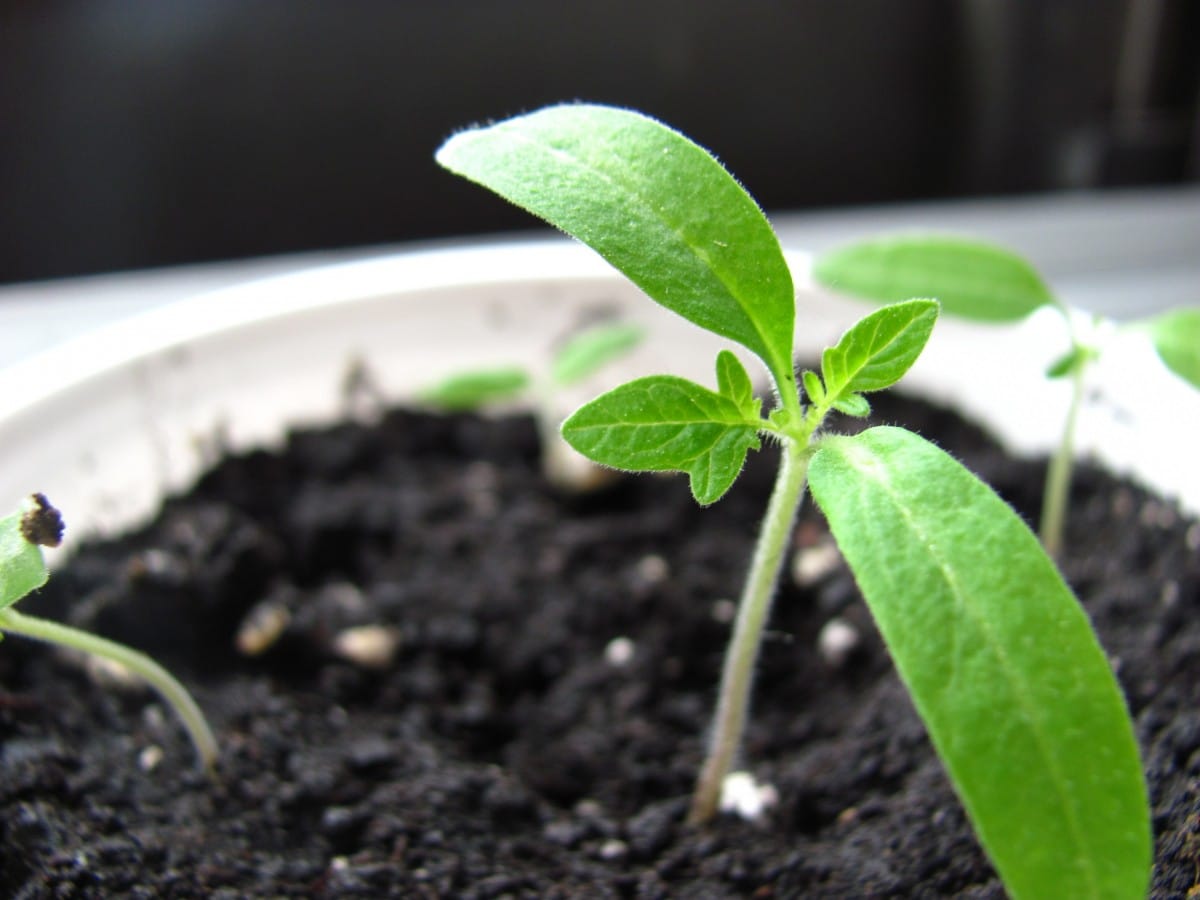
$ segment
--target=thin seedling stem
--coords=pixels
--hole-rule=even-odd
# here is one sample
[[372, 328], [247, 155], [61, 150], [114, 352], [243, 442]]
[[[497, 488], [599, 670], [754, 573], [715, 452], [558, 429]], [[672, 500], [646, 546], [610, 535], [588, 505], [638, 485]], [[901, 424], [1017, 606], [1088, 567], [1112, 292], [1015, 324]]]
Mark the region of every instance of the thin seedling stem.
[[780, 466], [740, 601], [733, 634], [725, 659], [708, 753], [697, 780], [688, 819], [689, 824], [701, 824], [713, 818], [718, 809], [723, 783], [732, 768], [740, 749], [749, 707], [753, 676], [764, 627], [768, 617], [779, 573], [805, 487], [808, 463], [803, 444], [785, 441], [781, 449]]
[[143, 653], [102, 637], [52, 621], [20, 613], [10, 607], [0, 611], [0, 631], [18, 634], [34, 639], [76, 649], [117, 663], [127, 668], [146, 682], [160, 694], [176, 712], [185, 728], [203, 767], [210, 773], [214, 772], [218, 756], [216, 740], [202, 713], [186, 688], [165, 669]]
[[1063, 436], [1055, 453], [1050, 462], [1045, 484], [1039, 533], [1044, 549], [1053, 558], [1058, 558], [1063, 545], [1065, 522], [1073, 471], [1076, 426], [1085, 386], [1084, 365], [1077, 365], [1071, 374], [1072, 390], [1071, 402], [1064, 426]]

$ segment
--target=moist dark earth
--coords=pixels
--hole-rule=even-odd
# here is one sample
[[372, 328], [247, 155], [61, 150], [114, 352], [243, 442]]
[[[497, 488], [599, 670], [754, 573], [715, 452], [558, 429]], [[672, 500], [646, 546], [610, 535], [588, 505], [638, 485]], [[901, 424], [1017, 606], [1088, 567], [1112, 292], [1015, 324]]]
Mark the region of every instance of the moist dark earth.
[[[197, 772], [187, 739], [159, 700], [41, 645], [12, 637], [0, 649], [0, 895], [7, 897], [242, 897], [683, 898], [1003, 897], [1002, 888], [973, 835], [844, 565], [824, 551], [828, 529], [811, 504], [802, 511], [795, 546], [817, 570], [802, 583], [783, 579], [762, 656], [744, 757], [757, 778], [774, 786], [779, 800], [759, 823], [728, 815], [702, 830], [682, 824], [701, 754], [729, 619], [772, 477], [773, 452], [758, 454], [728, 497], [701, 511], [682, 477], [631, 476], [587, 497], [561, 495], [541, 476], [536, 426], [527, 418], [442, 417], [394, 410], [380, 424], [294, 434], [281, 455], [256, 452], [224, 461], [141, 532], [84, 546], [23, 610], [81, 624], [149, 651], [193, 689], [223, 745], [218, 779]], [[1182, 520], [1170, 505], [1086, 468], [1078, 474], [1063, 569], [1096, 626], [1132, 707], [1151, 791], [1156, 851], [1153, 897], [1192, 898], [1200, 881], [1200, 525]], [[1036, 515], [1044, 464], [1007, 460], [981, 433], [943, 412], [887, 396], [875, 401], [877, 419], [918, 429], [969, 464], [1031, 521]], [[818, 635], [835, 618], [859, 636], [848, 658], [818, 652]]]

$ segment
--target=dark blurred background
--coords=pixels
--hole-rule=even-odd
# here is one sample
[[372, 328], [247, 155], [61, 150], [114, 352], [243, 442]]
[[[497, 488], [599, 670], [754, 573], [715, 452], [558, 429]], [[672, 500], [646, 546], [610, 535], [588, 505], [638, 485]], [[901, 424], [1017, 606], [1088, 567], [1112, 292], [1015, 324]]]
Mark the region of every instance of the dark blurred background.
[[769, 210], [1200, 181], [1200, 2], [1167, 0], [783, 2], [779, 0], [512, 0], [306, 3], [203, 0], [48, 2], [0, 0], [0, 282], [529, 227], [530, 219], [436, 168], [432, 151], [454, 128], [572, 98], [629, 105], [665, 119], [717, 153]]

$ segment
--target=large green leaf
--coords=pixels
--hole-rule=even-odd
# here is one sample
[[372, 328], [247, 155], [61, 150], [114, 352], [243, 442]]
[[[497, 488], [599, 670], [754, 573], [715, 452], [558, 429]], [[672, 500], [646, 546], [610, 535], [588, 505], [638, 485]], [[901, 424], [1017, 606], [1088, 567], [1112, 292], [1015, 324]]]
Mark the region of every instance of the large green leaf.
[[938, 316], [938, 303], [931, 300], [916, 299], [886, 306], [866, 316], [848, 330], [834, 347], [825, 349], [822, 358], [822, 372], [826, 394], [830, 398], [882, 390], [899, 381], [917, 359], [927, 343]]
[[40, 547], [25, 539], [20, 528], [21, 512], [0, 519], [0, 608], [8, 607], [47, 582], [48, 575]]
[[874, 428], [855, 436], [823, 439], [809, 469], [810, 486], [863, 592], [894, 659], [981, 840], [1015, 898], [1144, 898], [1152, 859], [1147, 797], [1131, 723], [1117, 683], [1084, 613], [1032, 533], [998, 496], [947, 454], [912, 433], [896, 428]]
[[1156, 350], [1163, 362], [1175, 373], [1200, 389], [1200, 308], [1193, 307], [1173, 310], [1155, 317], [1146, 323]]
[[689, 473], [692, 493], [702, 505], [719, 500], [740, 473], [748, 450], [759, 447], [758, 423], [748, 419], [734, 400], [687, 380], [673, 376], [648, 376], [623, 385], [582, 406], [562, 424], [563, 438], [579, 452], [601, 464], [632, 471], [679, 471]]
[[1038, 273], [1027, 261], [1005, 249], [975, 240], [935, 235], [907, 235], [865, 241], [825, 253], [814, 263], [814, 279], [837, 291], [875, 301], [892, 302], [918, 297], [935, 297], [948, 314], [983, 321], [1016, 321], [1043, 305], [1056, 303], [1054, 297]]
[[791, 380], [794, 303], [791, 276], [774, 232], [753, 199], [708, 152], [669, 127], [639, 113], [611, 107], [581, 104], [556, 106], [455, 135], [440, 148], [436, 158], [444, 167], [492, 190], [592, 247], [659, 303], [710, 331], [741, 343], [761, 357], [782, 384]]

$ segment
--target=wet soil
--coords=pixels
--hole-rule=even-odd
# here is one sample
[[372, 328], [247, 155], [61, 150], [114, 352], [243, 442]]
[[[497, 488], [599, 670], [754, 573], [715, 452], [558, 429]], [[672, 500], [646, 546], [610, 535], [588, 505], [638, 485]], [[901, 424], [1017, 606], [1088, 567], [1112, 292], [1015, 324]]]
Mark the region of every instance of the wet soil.
[[[566, 498], [547, 486], [539, 470], [536, 428], [527, 418], [439, 418], [398, 410], [379, 425], [294, 434], [282, 455], [257, 452], [225, 461], [142, 531], [105, 543], [88, 543], [23, 609], [87, 626], [149, 651], [192, 687], [223, 743], [220, 779], [214, 783], [195, 770], [187, 741], [158, 699], [45, 647], [13, 638], [0, 647], [0, 895], [7, 897], [248, 897], [685, 898], [1003, 897], [1001, 886], [979, 848], [843, 564], [821, 556], [828, 537], [819, 512], [804, 509], [795, 542], [814, 572], [781, 585], [762, 658], [745, 756], [756, 777], [776, 789], [779, 802], [756, 824], [728, 814], [704, 830], [683, 825], [736, 593], [771, 479], [771, 451], [755, 458], [731, 494], [708, 510], [695, 507], [683, 478], [629, 477], [595, 496]], [[1200, 526], [1138, 490], [1086, 469], [1079, 474], [1064, 570], [1092, 618], [1132, 705], [1151, 788], [1157, 842], [1153, 897], [1191, 898], [1200, 879]], [[881, 397], [877, 416], [918, 429], [967, 462], [1031, 520], [1036, 513], [1042, 465], [1006, 459], [978, 432], [943, 413]], [[846, 657], [818, 651], [821, 631], [836, 618], [859, 640]]]

